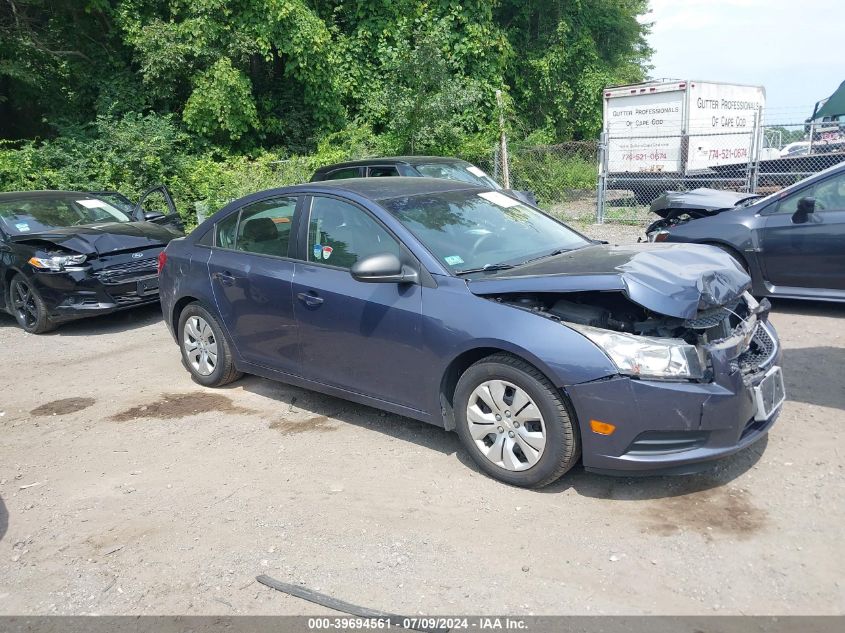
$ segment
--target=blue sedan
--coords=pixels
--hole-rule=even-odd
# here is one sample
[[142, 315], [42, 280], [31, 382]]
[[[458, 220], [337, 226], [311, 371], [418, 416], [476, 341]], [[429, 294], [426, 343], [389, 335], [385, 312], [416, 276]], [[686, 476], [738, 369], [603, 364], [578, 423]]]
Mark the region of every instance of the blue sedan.
[[172, 241], [160, 257], [160, 294], [165, 320], [180, 348], [184, 365], [197, 383], [212, 387], [225, 385], [246, 372], [327, 393], [457, 431], [467, 451], [485, 473], [513, 485], [539, 487], [555, 481], [582, 458], [586, 469], [611, 473], [691, 472], [760, 440], [778, 417], [784, 397], [778, 338], [768, 319], [768, 302], [758, 302], [749, 294], [750, 278], [731, 256], [709, 246], [665, 245], [613, 246], [594, 242], [546, 214], [496, 190], [445, 180], [395, 177], [312, 183], [257, 193], [229, 204], [186, 237]]

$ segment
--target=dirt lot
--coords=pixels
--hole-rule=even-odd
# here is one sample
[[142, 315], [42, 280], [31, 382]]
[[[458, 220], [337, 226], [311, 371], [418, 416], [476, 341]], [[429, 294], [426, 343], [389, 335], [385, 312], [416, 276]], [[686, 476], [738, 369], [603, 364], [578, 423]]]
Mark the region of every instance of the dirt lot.
[[777, 301], [772, 319], [784, 340], [788, 404], [767, 440], [702, 474], [683, 478], [618, 479], [586, 474], [580, 467], [542, 492], [509, 488], [480, 475], [464, 454], [455, 435], [400, 417], [250, 376], [217, 392], [192, 383], [155, 307], [71, 324], [45, 337], [24, 335], [6, 315], [0, 322], [0, 614], [314, 614], [325, 610], [254, 583], [257, 573], [305, 585], [357, 604], [400, 613], [617, 614], [840, 614], [845, 612], [845, 507], [843, 457], [845, 410], [845, 306]]

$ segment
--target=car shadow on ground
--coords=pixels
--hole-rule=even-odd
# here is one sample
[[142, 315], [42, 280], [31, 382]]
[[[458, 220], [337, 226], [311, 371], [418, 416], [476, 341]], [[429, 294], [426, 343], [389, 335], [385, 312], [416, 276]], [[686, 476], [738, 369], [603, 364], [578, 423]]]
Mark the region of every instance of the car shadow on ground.
[[777, 314], [784, 314], [821, 317], [838, 318], [845, 317], [845, 303], [837, 302], [830, 302], [776, 298], [768, 298], [772, 305], [773, 324], [777, 327]]
[[[285, 423], [282, 432], [319, 432], [335, 428], [334, 421], [353, 425], [448, 455], [454, 454], [462, 465], [480, 475], [485, 476], [462, 446], [456, 433], [446, 431], [442, 428], [333, 397], [253, 376], [247, 376], [226, 388], [242, 388], [247, 392], [276, 400], [281, 404], [280, 412], [295, 412], [300, 421]], [[630, 501], [668, 498], [720, 487], [734, 480], [756, 464], [766, 447], [767, 437], [735, 455], [715, 463], [698, 474], [681, 476], [647, 477], [615, 477], [590, 473], [579, 463], [559, 481], [547, 487], [529, 493], [560, 493], [570, 489], [582, 496], [600, 499]]]
[[0, 542], [4, 537], [8, 528], [8, 520], [9, 518], [8, 511], [1, 496], [0, 498]]
[[784, 368], [784, 374], [787, 399], [818, 406], [845, 410], [845, 394], [841, 382], [842, 369], [845, 365], [845, 348], [829, 347], [801, 348], [785, 349], [782, 364]]
[[441, 428], [415, 420], [309, 390], [254, 376], [246, 376], [240, 380], [224, 388], [242, 388], [248, 392], [278, 401], [283, 422], [272, 427], [289, 434], [330, 431], [336, 428], [334, 421], [352, 425], [379, 433], [449, 455], [462, 450], [456, 434], [446, 432]]
[[[104, 315], [84, 318], [60, 324], [57, 328], [40, 336], [92, 336], [122, 332], [153, 324], [162, 320], [161, 308], [158, 303], [154, 303]], [[3, 312], [0, 316], [0, 328], [11, 328], [20, 329], [14, 317]]]

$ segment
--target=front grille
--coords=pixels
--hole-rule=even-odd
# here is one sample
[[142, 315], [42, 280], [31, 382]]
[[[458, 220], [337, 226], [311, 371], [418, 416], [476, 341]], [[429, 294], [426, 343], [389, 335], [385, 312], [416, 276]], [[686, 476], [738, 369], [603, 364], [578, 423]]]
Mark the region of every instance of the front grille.
[[685, 326], [692, 329], [701, 330], [709, 329], [722, 324], [729, 315], [730, 311], [723, 307], [717, 307], [715, 309], [700, 313], [697, 317], [686, 321]]
[[123, 283], [152, 275], [157, 273], [157, 257], [140, 259], [105, 267], [93, 273], [103, 284], [118, 284]]
[[744, 374], [756, 372], [762, 366], [766, 365], [774, 355], [776, 351], [776, 343], [766, 327], [761, 323], [757, 325], [753, 338], [748, 349], [744, 352], [732, 362], [732, 368], [741, 370]]

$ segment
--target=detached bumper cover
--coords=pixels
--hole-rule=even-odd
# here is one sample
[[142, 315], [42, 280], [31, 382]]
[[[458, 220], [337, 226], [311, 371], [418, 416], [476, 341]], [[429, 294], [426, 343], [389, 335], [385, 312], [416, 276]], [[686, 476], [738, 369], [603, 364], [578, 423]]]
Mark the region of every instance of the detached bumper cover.
[[[647, 381], [618, 376], [604, 380], [572, 386], [567, 389], [581, 423], [583, 463], [588, 470], [631, 475], [693, 472], [707, 466], [708, 462], [736, 453], [763, 437], [779, 416], [782, 407], [777, 407], [765, 420], [755, 420], [756, 406], [754, 389], [772, 366], [779, 365], [782, 353], [773, 328], [762, 324], [775, 347], [761, 364], [750, 370], [725, 350], [714, 352], [712, 356], [714, 381], [709, 383]], [[598, 435], [590, 430], [590, 420], [597, 420], [615, 425], [616, 429], [612, 435]]]

